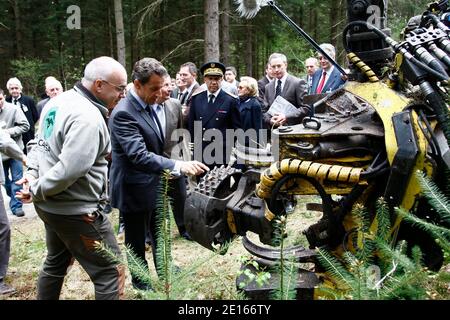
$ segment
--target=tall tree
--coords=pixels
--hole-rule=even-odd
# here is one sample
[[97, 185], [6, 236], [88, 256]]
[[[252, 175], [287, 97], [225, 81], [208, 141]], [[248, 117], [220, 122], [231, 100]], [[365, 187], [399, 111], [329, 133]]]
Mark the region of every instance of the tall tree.
[[22, 19], [20, 11], [19, 2], [19, 0], [13, 0], [13, 4], [12, 2], [14, 15], [15, 25], [15, 32], [16, 42], [15, 40], [16, 46], [16, 51], [17, 57], [21, 57], [23, 54], [23, 48], [22, 29], [22, 25], [21, 23]]
[[221, 17], [221, 25], [222, 37], [221, 41], [222, 45], [221, 47], [222, 49], [221, 53], [222, 57], [221, 61], [226, 65], [230, 65], [230, 24], [229, 20], [230, 10], [230, 0], [222, 0], [221, 3], [222, 8]]
[[218, 61], [220, 58], [220, 52], [219, 45], [220, 47], [219, 38], [219, 0], [204, 0], [205, 22], [205, 48], [204, 53], [205, 57], [205, 61]]
[[246, 50], [245, 48], [246, 55], [245, 59], [246, 69], [246, 74], [250, 76], [254, 75], [253, 74], [253, 34], [252, 25], [250, 20], [247, 20], [246, 25]]
[[115, 17], [116, 27], [117, 49], [117, 57], [119, 62], [126, 68], [126, 53], [125, 38], [123, 18], [122, 1], [123, 0], [114, 0], [114, 5]]
[[331, 30], [330, 39], [331, 44], [335, 46], [336, 48], [338, 33], [339, 16], [340, 18], [339, 11], [339, 0], [331, 0], [330, 5], [329, 11], [330, 27]]

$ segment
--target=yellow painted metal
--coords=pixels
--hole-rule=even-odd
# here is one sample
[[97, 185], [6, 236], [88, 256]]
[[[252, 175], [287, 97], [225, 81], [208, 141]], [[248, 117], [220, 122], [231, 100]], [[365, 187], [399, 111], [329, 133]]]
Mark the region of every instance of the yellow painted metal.
[[392, 122], [392, 117], [395, 113], [402, 112], [406, 106], [412, 102], [412, 100], [397, 92], [389, 88], [388, 86], [381, 82], [369, 83], [348, 82], [345, 87], [346, 90], [354, 94], [367, 101], [368, 104], [375, 108], [383, 123], [385, 132], [385, 144], [389, 163], [392, 164], [393, 159], [397, 151], [397, 143]]
[[228, 209], [227, 210], [227, 223], [230, 230], [233, 234], [237, 234], [237, 230], [234, 217], [232, 210]]

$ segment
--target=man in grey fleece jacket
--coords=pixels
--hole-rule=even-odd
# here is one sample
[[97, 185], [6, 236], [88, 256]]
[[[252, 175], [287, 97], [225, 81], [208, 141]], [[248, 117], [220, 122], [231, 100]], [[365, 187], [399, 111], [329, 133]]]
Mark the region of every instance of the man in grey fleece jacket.
[[[29, 154], [29, 161], [23, 190], [18, 196], [26, 202], [32, 200], [39, 216], [44, 222], [46, 228], [47, 256], [38, 279], [38, 299], [58, 299], [67, 269], [76, 258], [89, 275], [95, 285], [95, 299], [118, 299], [123, 292], [124, 276], [123, 266], [118, 265], [96, 250], [96, 244], [102, 243], [116, 254], [121, 254], [110, 223], [98, 207], [101, 195], [106, 188], [107, 166], [106, 156], [110, 151], [110, 139], [105, 120], [109, 109], [113, 108], [124, 96], [127, 79], [126, 70], [115, 60], [108, 57], [101, 57], [93, 60], [87, 65], [81, 83], [76, 84], [74, 88], [50, 100], [41, 113], [38, 136]], [[26, 189], [29, 182], [29, 193]]]

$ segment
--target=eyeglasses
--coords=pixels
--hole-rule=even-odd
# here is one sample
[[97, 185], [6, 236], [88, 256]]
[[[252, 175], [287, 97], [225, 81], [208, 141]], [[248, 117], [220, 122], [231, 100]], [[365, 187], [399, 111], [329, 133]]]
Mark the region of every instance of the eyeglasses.
[[106, 80], [104, 80], [102, 79], [101, 81], [106, 83], [115, 88], [115, 89], [118, 93], [122, 93], [126, 91], [126, 86], [118, 86], [111, 83]]

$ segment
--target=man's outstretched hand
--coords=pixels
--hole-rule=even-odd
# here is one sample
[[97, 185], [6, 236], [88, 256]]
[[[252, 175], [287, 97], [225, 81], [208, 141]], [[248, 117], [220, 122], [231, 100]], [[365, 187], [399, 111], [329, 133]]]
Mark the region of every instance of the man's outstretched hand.
[[205, 164], [197, 161], [185, 161], [181, 163], [181, 165], [180, 170], [182, 174], [191, 175], [199, 175], [210, 170], [209, 169]]

